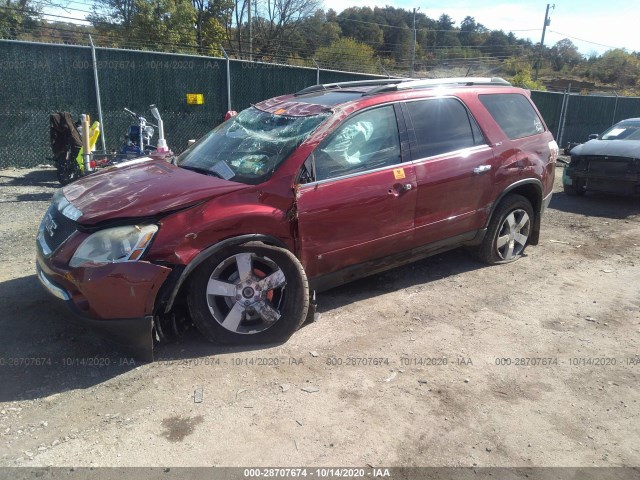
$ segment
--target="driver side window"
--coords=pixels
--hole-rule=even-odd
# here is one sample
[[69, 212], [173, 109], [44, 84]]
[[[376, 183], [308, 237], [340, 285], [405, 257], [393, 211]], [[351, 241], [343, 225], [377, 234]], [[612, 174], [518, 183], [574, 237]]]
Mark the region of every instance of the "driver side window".
[[395, 112], [393, 105], [387, 105], [358, 114], [348, 119], [324, 142], [313, 153], [315, 180], [324, 180], [363, 171], [367, 171], [399, 163], [401, 158], [400, 153], [400, 145]]

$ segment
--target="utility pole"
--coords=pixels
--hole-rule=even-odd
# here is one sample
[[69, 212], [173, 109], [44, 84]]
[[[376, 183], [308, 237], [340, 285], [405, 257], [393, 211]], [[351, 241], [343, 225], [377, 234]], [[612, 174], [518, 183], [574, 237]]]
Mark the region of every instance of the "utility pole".
[[[542, 59], [544, 47], [544, 43], [546, 31], [546, 27], [550, 25], [550, 19], [549, 14], [550, 4], [547, 4], [546, 7], [545, 16], [540, 45], [539, 57], [536, 63], [536, 66], [534, 80], [538, 79], [539, 70]], [[553, 4], [552, 9], [555, 9], [555, 4]]]
[[251, 0], [248, 0], [248, 16], [249, 38], [249, 61], [253, 62], [253, 50], [252, 45], [253, 41], [252, 28], [252, 23], [251, 4]]
[[414, 8], [413, 11], [413, 43], [411, 61], [410, 69], [410, 73], [409, 77], [412, 78], [414, 74], [414, 68], [416, 49], [416, 11], [419, 10], [419, 6], [418, 9]]

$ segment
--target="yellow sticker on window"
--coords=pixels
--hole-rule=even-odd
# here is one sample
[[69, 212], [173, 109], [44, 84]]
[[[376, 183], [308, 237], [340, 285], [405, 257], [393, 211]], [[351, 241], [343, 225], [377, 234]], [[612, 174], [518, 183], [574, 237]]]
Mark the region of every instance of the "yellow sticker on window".
[[404, 179], [405, 177], [405, 173], [403, 168], [398, 168], [393, 170], [394, 176], [396, 180]]

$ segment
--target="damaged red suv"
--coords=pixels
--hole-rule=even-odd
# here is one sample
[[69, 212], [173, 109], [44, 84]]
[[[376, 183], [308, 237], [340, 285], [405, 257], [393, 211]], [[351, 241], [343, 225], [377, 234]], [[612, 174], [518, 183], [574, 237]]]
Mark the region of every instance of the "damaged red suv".
[[36, 272], [48, 292], [65, 301], [74, 312], [121, 343], [142, 349], [141, 356], [151, 360], [154, 330], [157, 337], [170, 326], [175, 310], [183, 308], [206, 339], [230, 344], [265, 343], [285, 340], [307, 319], [316, 292], [461, 245], [472, 249], [480, 259], [491, 264], [515, 261], [529, 244], [538, 243], [541, 217], [550, 200], [558, 147], [527, 93], [496, 77], [430, 80], [377, 80], [312, 86], [294, 94], [263, 101], [223, 123], [169, 163], [144, 157], [103, 170], [65, 187], [56, 194], [39, 228]]

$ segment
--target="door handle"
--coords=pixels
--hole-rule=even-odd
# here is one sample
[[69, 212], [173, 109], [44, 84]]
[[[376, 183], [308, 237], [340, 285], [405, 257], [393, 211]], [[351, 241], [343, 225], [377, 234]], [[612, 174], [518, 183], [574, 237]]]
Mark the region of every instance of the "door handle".
[[488, 171], [492, 169], [491, 165], [481, 165], [473, 169], [473, 173], [476, 174], [480, 174]]
[[410, 183], [409, 183], [404, 184], [396, 183], [388, 190], [388, 194], [395, 196], [399, 196], [400, 195], [404, 192], [411, 190], [414, 186]]

